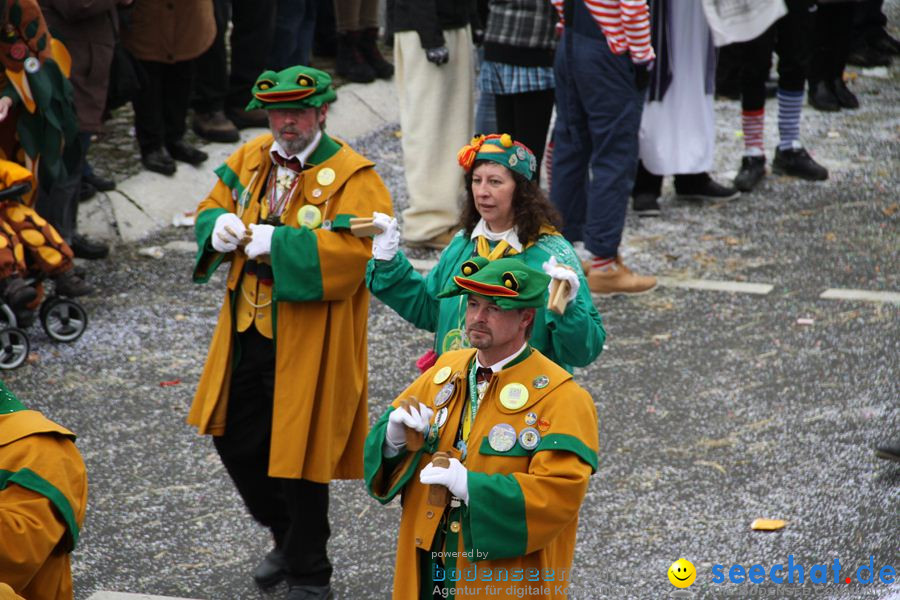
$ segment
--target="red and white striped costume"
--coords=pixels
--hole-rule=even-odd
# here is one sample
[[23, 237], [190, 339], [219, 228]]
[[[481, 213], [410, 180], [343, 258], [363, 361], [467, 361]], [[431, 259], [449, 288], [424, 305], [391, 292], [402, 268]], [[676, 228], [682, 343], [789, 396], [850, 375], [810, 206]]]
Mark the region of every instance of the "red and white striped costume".
[[[634, 63], [643, 63], [655, 59], [650, 37], [650, 19], [646, 0], [572, 0], [576, 2], [583, 2], [604, 34], [613, 53], [622, 54], [629, 52]], [[559, 13], [560, 23], [564, 22], [563, 0], [550, 0]]]

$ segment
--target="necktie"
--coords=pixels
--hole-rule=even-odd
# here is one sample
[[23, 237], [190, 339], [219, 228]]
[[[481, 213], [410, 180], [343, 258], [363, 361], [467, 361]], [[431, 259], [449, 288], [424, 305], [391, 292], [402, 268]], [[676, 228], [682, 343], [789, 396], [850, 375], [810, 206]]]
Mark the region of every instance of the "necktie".
[[476, 382], [485, 382], [490, 380], [493, 374], [493, 370], [491, 368], [483, 367], [478, 367], [476, 371]]
[[302, 171], [303, 167], [299, 159], [295, 157], [287, 158], [284, 157], [277, 152], [271, 152], [272, 161], [277, 165], [287, 168], [296, 173], [300, 173]]

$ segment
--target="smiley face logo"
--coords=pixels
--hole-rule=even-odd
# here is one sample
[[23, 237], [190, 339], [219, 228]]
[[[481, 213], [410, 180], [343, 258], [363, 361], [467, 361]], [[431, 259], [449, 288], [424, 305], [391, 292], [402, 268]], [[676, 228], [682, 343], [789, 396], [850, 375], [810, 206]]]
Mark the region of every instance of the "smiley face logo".
[[684, 558], [680, 558], [669, 567], [667, 574], [670, 581], [676, 588], [687, 588], [695, 581], [697, 572], [693, 564]]

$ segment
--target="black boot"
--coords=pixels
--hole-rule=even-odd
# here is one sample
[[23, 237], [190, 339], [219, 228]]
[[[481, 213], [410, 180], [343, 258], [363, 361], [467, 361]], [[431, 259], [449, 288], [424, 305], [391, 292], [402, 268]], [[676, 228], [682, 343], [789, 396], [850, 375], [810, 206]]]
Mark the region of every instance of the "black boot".
[[841, 106], [831, 86], [824, 81], [809, 84], [808, 101], [810, 106], [820, 111], [829, 112], [839, 111]]
[[840, 77], [834, 80], [832, 87], [835, 97], [842, 108], [855, 109], [859, 107], [859, 101], [855, 94], [850, 91], [843, 79]]
[[828, 172], [826, 168], [816, 162], [803, 147], [799, 148], [793, 148], [786, 150], [776, 149], [776, 154], [772, 164], [774, 173], [788, 175], [811, 181], [820, 181], [828, 179]]
[[375, 80], [375, 71], [364, 59], [359, 47], [361, 31], [338, 33], [338, 48], [335, 69], [338, 75], [352, 82], [361, 83], [368, 83]]
[[734, 184], [737, 189], [742, 192], [750, 192], [762, 179], [765, 175], [765, 156], [743, 156], [740, 169], [734, 180]]
[[56, 293], [63, 296], [76, 297], [87, 295], [93, 292], [93, 288], [82, 279], [77, 276], [72, 270], [68, 270], [53, 277], [55, 284]]
[[390, 79], [394, 73], [394, 66], [384, 58], [379, 49], [377, 44], [378, 38], [378, 28], [374, 27], [362, 31], [360, 39], [360, 52], [367, 63], [373, 70], [377, 78], [382, 79]]
[[276, 548], [267, 553], [267, 554], [254, 570], [253, 577], [258, 586], [264, 589], [270, 588], [283, 581], [286, 576], [285, 563], [284, 555], [280, 550]]
[[6, 301], [12, 309], [20, 309], [25, 307], [36, 299], [37, 295], [35, 288], [27, 284], [21, 276], [17, 275], [12, 275], [2, 283], [2, 294]]

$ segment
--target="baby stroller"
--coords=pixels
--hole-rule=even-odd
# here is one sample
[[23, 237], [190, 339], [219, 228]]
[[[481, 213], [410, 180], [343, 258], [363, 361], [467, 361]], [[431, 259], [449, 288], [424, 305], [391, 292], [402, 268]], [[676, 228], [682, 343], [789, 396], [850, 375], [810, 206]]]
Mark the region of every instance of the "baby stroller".
[[[36, 309], [38, 320], [48, 336], [56, 342], [72, 342], [78, 339], [86, 329], [88, 320], [86, 311], [80, 303], [70, 298], [61, 296], [54, 293], [47, 295], [44, 291], [45, 273], [28, 273], [24, 281], [38, 291], [37, 298], [24, 309], [20, 308], [15, 310], [7, 302], [5, 297], [0, 297], [0, 369], [5, 370], [15, 369], [24, 363], [30, 351], [30, 341], [25, 330], [34, 323]], [[32, 188], [30, 182], [24, 181], [0, 190], [0, 202], [11, 200], [18, 200]]]

